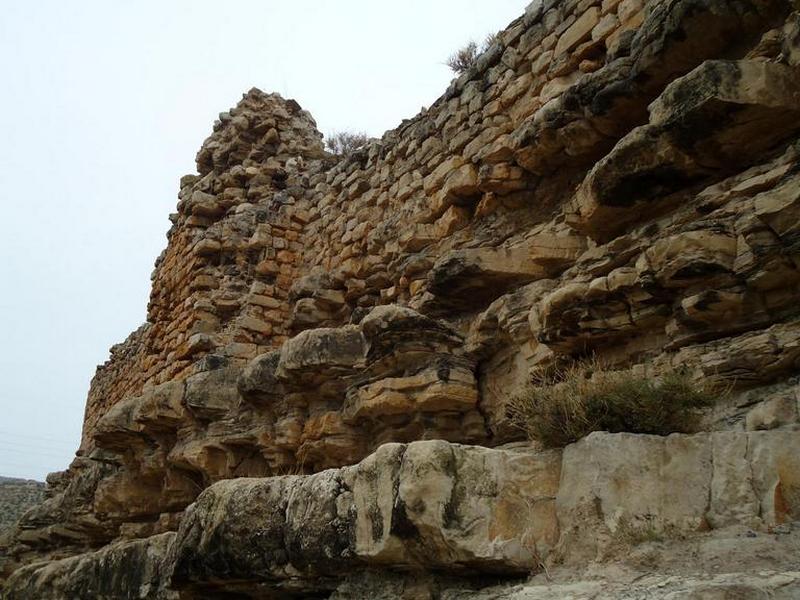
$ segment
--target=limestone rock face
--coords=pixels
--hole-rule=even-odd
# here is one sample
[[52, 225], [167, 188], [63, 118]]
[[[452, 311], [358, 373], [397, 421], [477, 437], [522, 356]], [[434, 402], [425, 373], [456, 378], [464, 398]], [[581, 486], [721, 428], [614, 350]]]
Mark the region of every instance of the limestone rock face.
[[6, 596], [10, 600], [37, 598], [44, 600], [59, 600], [67, 598], [95, 598], [99, 600], [114, 600], [119, 598], [169, 600], [177, 600], [179, 594], [167, 591], [168, 566], [167, 553], [175, 533], [166, 533], [158, 536], [131, 542], [110, 545], [95, 553], [81, 555], [50, 563], [45, 566], [34, 564], [17, 570], [8, 583]]
[[551, 585], [546, 584], [521, 586], [474, 592], [459, 590], [448, 592], [441, 597], [449, 600], [548, 600], [552, 598], [565, 598], [601, 600], [634, 600], [642, 597], [655, 599], [688, 598], [695, 600], [732, 597], [753, 598], [765, 597], [786, 600], [797, 597], [800, 592], [796, 572], [767, 573], [762, 574], [722, 575], [711, 575], [707, 577], [669, 578], [646, 576], [632, 583], [615, 581], [611, 575], [607, 579]]
[[334, 588], [343, 572], [372, 568], [412, 569], [429, 568], [477, 573], [527, 573], [557, 540], [554, 497], [558, 484], [560, 461], [559, 453], [538, 454], [460, 446], [438, 441], [386, 445], [358, 465], [303, 477], [289, 476], [258, 480], [240, 480], [216, 483], [203, 494], [186, 515], [176, 540], [175, 582], [195, 588], [213, 588], [219, 579], [270, 583], [279, 589], [300, 585]]
[[578, 195], [575, 226], [600, 238], [612, 236], [637, 219], [637, 210], [647, 210], [658, 199], [683, 188], [695, 181], [720, 176], [757, 162], [766, 150], [793, 136], [799, 128], [800, 86], [791, 67], [760, 61], [707, 61], [689, 74], [671, 83], [657, 100], [650, 105], [650, 123], [628, 133], [592, 170]]
[[[798, 578], [785, 557], [797, 555], [800, 327], [800, 16], [787, 0], [535, 0], [428, 109], [347, 156], [326, 154], [314, 120], [297, 102], [253, 89], [219, 118], [197, 155], [197, 173], [182, 177], [166, 249], [156, 261], [146, 323], [113, 349], [88, 391], [82, 444], [68, 470], [48, 477], [47, 499], [24, 514], [0, 543], [0, 574], [11, 597], [295, 597], [368, 598], [545, 597], [551, 582], [560, 596], [716, 597], [727, 594], [794, 594]], [[698, 421], [695, 436], [594, 435], [559, 452], [539, 453], [508, 420], [508, 404], [536, 376], [591, 355], [610, 365], [659, 372], [678, 369], [728, 390]], [[529, 586], [511, 580], [539, 573]]]
[[[756, 590], [797, 590], [798, 578], [790, 569], [800, 545], [798, 486], [800, 431], [722, 432], [667, 436], [595, 433], [562, 451], [538, 451], [528, 446], [498, 449], [430, 441], [385, 445], [356, 465], [311, 474], [225, 480], [209, 486], [187, 510], [177, 531], [134, 541], [115, 543], [95, 552], [20, 568], [7, 584], [9, 598], [43, 597], [153, 598], [206, 597], [235, 593], [254, 598], [306, 597], [331, 594], [338, 598], [378, 597], [413, 587], [387, 573], [438, 573], [437, 578], [417, 581], [419, 589], [438, 590], [446, 597], [484, 586], [493, 579], [540, 573], [547, 563], [560, 572], [590, 563], [602, 564], [621, 550], [655, 542], [666, 564], [693, 559], [682, 554], [689, 547], [696, 562], [679, 577], [653, 577], [650, 563], [632, 563], [616, 576], [638, 580], [636, 568], [650, 576], [635, 589], [702, 590], [701, 570], [720, 568], [714, 553], [722, 552], [732, 570], [716, 573], [707, 590], [725, 590], [730, 585]], [[539, 589], [536, 584], [501, 593], [544, 593], [544, 589], [575, 592], [577, 598], [590, 598], [603, 587], [599, 573], [572, 587], [564, 577], [557, 587]], [[760, 559], [774, 571], [737, 572], [735, 563], [757, 565]], [[487, 589], [475, 598], [507, 597]]]
[[774, 527], [798, 520], [797, 476], [800, 471], [798, 447], [800, 436], [796, 430], [771, 434], [761, 433], [720, 432], [688, 436], [676, 434], [665, 438], [627, 434], [612, 435], [596, 433], [565, 449], [557, 503], [558, 520], [562, 525], [560, 548], [568, 561], [593, 560], [621, 537], [676, 535], [735, 525], [757, 528]]

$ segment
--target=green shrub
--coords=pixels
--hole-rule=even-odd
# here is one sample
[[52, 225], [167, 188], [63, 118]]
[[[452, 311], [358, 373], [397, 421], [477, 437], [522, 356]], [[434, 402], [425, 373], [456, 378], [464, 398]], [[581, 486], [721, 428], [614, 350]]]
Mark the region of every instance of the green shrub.
[[700, 409], [710, 406], [715, 399], [713, 390], [694, 381], [686, 374], [675, 371], [655, 376], [630, 370], [614, 371], [605, 367], [595, 359], [561, 369], [532, 383], [525, 391], [510, 402], [508, 415], [512, 422], [526, 433], [529, 439], [541, 442], [546, 447], [561, 447], [579, 440], [594, 431], [625, 432], [664, 435], [679, 432], [687, 433], [695, 430]]

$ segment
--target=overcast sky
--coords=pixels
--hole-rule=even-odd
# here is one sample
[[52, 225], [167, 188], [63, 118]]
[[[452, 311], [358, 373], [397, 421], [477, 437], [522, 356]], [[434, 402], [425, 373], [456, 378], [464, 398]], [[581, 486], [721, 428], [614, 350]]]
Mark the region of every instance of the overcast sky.
[[194, 171], [194, 157], [218, 113], [231, 107], [253, 86], [294, 98], [314, 115], [321, 131], [363, 130], [376, 137], [432, 103], [445, 89], [452, 75], [443, 62], [456, 47], [504, 27], [523, 12], [527, 0], [407, 0], [398, 3], [369, 0], [171, 0], [124, 2], [120, 0], [3, 0], [0, 21], [0, 116], [3, 123], [0, 145], [0, 202], [4, 227], [0, 245], [0, 475], [43, 479], [47, 472], [66, 468], [79, 442], [86, 393], [96, 366], [108, 358], [108, 349], [145, 321], [153, 261], [166, 244], [167, 215], [175, 209], [178, 177]]

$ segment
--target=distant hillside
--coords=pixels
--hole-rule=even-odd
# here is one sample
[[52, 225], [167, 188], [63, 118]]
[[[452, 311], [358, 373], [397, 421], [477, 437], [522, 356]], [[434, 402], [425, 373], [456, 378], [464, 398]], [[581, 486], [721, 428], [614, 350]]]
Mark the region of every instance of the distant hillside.
[[37, 481], [4, 477], [0, 476], [0, 532], [11, 526], [28, 508], [40, 502], [44, 499], [45, 484]]

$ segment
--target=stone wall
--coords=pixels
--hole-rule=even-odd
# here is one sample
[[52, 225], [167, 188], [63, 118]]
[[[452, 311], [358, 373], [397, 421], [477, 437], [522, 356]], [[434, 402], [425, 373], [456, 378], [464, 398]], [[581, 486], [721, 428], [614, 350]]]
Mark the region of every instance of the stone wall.
[[295, 104], [253, 89], [231, 113], [222, 113], [213, 133], [196, 157], [199, 174], [182, 177], [177, 212], [169, 216], [173, 224], [167, 235], [169, 244], [156, 263], [146, 323], [123, 343], [112, 348], [110, 361], [98, 368], [87, 400], [83, 448], [90, 448], [96, 420], [121, 400], [168, 381], [186, 379], [200, 358], [212, 351], [238, 364], [282, 343], [288, 334], [288, 292], [297, 274], [300, 233], [307, 214], [293, 206], [297, 195], [303, 196], [306, 175], [298, 173], [305, 159], [322, 157], [321, 134], [317, 133], [313, 119]]
[[[112, 350], [110, 361], [99, 368], [89, 391], [81, 450], [69, 470], [52, 478], [50, 499], [23, 518], [2, 567], [5, 574], [36, 558], [61, 558], [126, 540], [156, 536], [161, 553], [165, 532], [188, 527], [183, 511], [209, 486], [231, 478], [278, 478], [251, 484], [280, 504], [286, 478], [357, 464], [386, 444], [433, 440], [493, 447], [522, 440], [506, 419], [506, 404], [534, 374], [593, 354], [612, 365], [686, 369], [699, 379], [719, 379], [733, 389], [698, 425], [705, 431], [795, 430], [799, 418], [795, 377], [800, 367], [800, 259], [796, 237], [800, 180], [799, 18], [784, 0], [536, 0], [430, 108], [347, 157], [326, 155], [315, 122], [296, 102], [254, 89], [218, 121], [197, 155], [198, 174], [183, 177], [167, 248], [156, 263], [147, 323]], [[545, 545], [571, 557], [564, 535], [550, 529]], [[106, 566], [129, 551], [115, 545], [95, 556]], [[212, 567], [198, 575], [186, 567], [187, 586], [219, 575]], [[536, 485], [531, 497], [555, 499]], [[700, 487], [713, 487], [711, 470]], [[394, 566], [408, 569], [412, 556]]]

